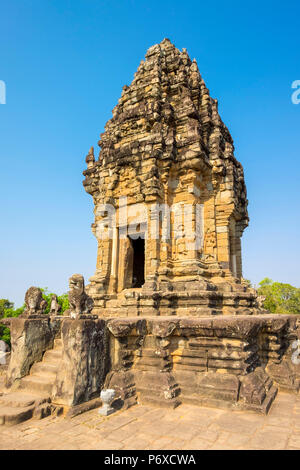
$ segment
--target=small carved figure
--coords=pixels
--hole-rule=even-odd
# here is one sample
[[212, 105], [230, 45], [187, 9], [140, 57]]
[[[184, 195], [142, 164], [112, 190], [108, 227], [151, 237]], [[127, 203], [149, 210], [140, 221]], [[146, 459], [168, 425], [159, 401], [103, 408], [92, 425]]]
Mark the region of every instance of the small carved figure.
[[78, 274], [74, 274], [69, 280], [69, 296], [68, 294], [70, 308], [69, 313], [72, 318], [76, 318], [80, 315], [90, 314], [93, 308], [94, 304], [93, 299], [86, 294], [85, 290], [84, 279], [82, 275]]
[[88, 154], [86, 158], [86, 161], [88, 169], [94, 166], [95, 161], [94, 152], [94, 147], [91, 147]]
[[264, 308], [264, 303], [266, 299], [266, 296], [260, 295], [258, 296], [257, 297], [257, 302], [258, 306], [260, 309], [264, 309], [265, 307]]
[[51, 298], [50, 307], [50, 315], [59, 315], [59, 313], [61, 310], [61, 306], [58, 301], [57, 295], [55, 294], [53, 294]]
[[10, 349], [8, 345], [2, 340], [0, 340], [0, 366], [2, 365], [6, 365], [10, 355]]
[[215, 232], [210, 229], [211, 228], [207, 228], [204, 238], [204, 252], [209, 251], [209, 249], [214, 249], [216, 246], [217, 245], [216, 236]]
[[205, 232], [204, 239], [204, 246], [202, 258], [206, 261], [211, 261], [216, 259], [215, 253], [215, 249], [217, 245], [216, 235], [214, 231], [209, 228], [207, 228]]
[[181, 223], [176, 231], [175, 240], [176, 259], [179, 259], [187, 255], [187, 249], [185, 236], [184, 227]]
[[44, 314], [45, 311], [47, 307], [47, 303], [43, 298], [41, 289], [36, 287], [30, 287], [27, 291], [25, 295], [25, 303], [26, 307], [22, 315], [24, 316], [35, 315], [39, 315]]

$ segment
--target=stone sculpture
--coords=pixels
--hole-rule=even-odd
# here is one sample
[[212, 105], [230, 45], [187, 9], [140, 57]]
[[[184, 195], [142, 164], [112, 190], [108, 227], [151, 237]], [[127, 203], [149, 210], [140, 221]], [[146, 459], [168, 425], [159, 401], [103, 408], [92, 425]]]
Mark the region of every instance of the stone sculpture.
[[93, 166], [95, 162], [94, 152], [94, 148], [92, 147], [91, 147], [88, 154], [86, 158], [86, 161], [88, 168], [94, 167]]
[[43, 298], [41, 289], [36, 287], [30, 287], [27, 291], [25, 295], [25, 306], [26, 306], [22, 316], [35, 316], [44, 314], [47, 307], [47, 302]]
[[264, 309], [264, 303], [266, 299], [266, 296], [263, 296], [261, 295], [257, 297], [257, 301], [259, 308]]
[[54, 293], [51, 297], [50, 308], [50, 315], [55, 315], [53, 316], [59, 315], [60, 312], [62, 307], [61, 306], [58, 301], [57, 295], [55, 294]]
[[70, 307], [68, 313], [73, 318], [77, 318], [81, 315], [87, 315], [91, 314], [94, 304], [93, 299], [86, 294], [85, 290], [84, 277], [80, 274], [73, 274], [69, 280], [69, 296], [68, 294], [69, 302]]

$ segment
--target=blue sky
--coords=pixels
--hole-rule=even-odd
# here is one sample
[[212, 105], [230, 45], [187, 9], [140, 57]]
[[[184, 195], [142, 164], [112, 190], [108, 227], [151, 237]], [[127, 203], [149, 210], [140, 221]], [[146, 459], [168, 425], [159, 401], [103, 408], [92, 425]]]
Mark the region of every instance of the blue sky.
[[122, 86], [131, 82], [138, 65], [149, 47], [167, 37], [179, 48], [186, 47], [191, 57], [196, 58], [201, 73], [213, 97], [219, 99], [219, 110], [235, 141], [236, 157], [243, 163], [248, 191], [250, 223], [243, 236], [243, 254], [244, 276], [256, 284], [266, 276], [300, 286], [300, 249], [299, 195], [300, 175], [299, 143], [300, 105], [291, 104], [292, 82], [300, 79], [300, 1], [213, 1], [142, 0], [114, 1], [86, 0], [0, 0], [0, 80], [5, 81], [7, 89], [6, 105], [0, 104], [1, 214], [0, 247], [0, 298], [8, 298], [20, 305], [29, 286], [36, 285], [61, 293], [67, 291], [68, 279], [75, 272], [82, 273], [87, 280], [95, 272], [96, 242], [90, 230], [93, 221], [92, 200], [82, 187], [85, 157], [91, 145], [97, 146], [97, 141], [121, 93]]

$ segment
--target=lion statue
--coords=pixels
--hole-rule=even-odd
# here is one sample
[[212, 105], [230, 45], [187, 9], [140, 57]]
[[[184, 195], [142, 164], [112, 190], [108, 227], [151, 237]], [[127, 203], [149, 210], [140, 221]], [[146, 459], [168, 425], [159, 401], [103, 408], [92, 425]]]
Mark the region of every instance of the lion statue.
[[69, 300], [69, 307], [68, 314], [73, 318], [77, 318], [82, 315], [90, 314], [94, 306], [94, 302], [92, 298], [87, 295], [85, 291], [84, 277], [79, 274], [75, 274], [70, 277], [69, 282], [69, 292], [68, 296]]
[[257, 299], [258, 308], [262, 309], [266, 308], [264, 306], [265, 299], [266, 301], [266, 296], [260, 295], [258, 295], [256, 301]]
[[22, 315], [22, 316], [37, 315], [43, 315], [47, 307], [47, 302], [43, 298], [41, 289], [36, 287], [30, 287], [27, 291], [25, 295], [25, 309]]

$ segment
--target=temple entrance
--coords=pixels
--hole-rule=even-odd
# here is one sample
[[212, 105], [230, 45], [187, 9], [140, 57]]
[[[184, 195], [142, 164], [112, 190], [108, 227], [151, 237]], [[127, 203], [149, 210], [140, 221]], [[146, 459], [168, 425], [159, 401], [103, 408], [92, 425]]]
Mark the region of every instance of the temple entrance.
[[130, 238], [131, 245], [133, 250], [133, 258], [132, 281], [132, 287], [137, 288], [141, 288], [145, 281], [145, 240], [141, 238], [137, 238], [136, 240]]

